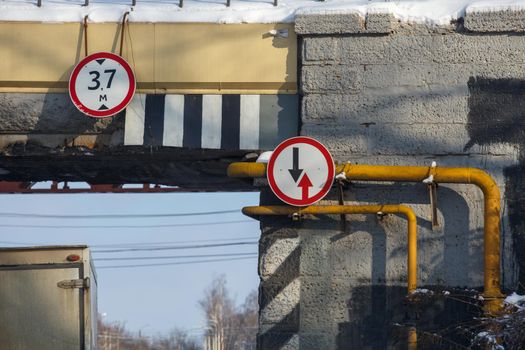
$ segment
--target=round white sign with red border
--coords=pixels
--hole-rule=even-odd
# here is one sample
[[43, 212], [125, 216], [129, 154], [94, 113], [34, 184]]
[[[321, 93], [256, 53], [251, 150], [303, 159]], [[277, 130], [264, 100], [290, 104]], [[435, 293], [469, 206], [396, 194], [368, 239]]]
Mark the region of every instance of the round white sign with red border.
[[284, 141], [276, 147], [269, 160], [267, 168], [267, 177], [270, 187], [276, 196], [284, 202], [291, 205], [298, 206], [308, 206], [324, 198], [329, 191], [334, 180], [335, 168], [332, 157], [326, 147], [316, 140], [308, 137], [294, 137]]
[[71, 99], [76, 107], [82, 112], [92, 117], [99, 118], [112, 116], [123, 110], [133, 98], [136, 87], [136, 82], [133, 71], [128, 63], [121, 57], [115, 54], [107, 52], [99, 52], [90, 55], [81, 60], [74, 69], [69, 80], [69, 91]]

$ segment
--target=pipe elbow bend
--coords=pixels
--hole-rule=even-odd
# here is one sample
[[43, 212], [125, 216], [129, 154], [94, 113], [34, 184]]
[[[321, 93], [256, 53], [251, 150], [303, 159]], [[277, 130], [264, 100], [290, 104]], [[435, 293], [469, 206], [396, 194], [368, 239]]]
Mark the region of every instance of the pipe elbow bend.
[[405, 205], [399, 205], [399, 212], [405, 215], [408, 221], [411, 222], [416, 222], [417, 218], [413, 209]]

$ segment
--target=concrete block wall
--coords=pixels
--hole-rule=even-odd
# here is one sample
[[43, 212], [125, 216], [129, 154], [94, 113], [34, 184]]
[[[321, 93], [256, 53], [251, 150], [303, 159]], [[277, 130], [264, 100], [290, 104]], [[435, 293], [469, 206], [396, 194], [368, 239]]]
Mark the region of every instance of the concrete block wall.
[[[525, 13], [504, 11], [493, 13], [469, 13], [465, 18], [444, 27], [431, 27], [401, 22], [386, 14], [374, 14], [363, 18], [357, 14], [317, 14], [299, 15], [295, 23], [300, 42], [301, 135], [317, 138], [328, 147], [337, 161], [364, 164], [409, 165], [429, 165], [435, 160], [439, 166], [477, 167], [487, 170], [496, 180], [502, 191], [502, 279], [507, 290], [514, 290], [525, 281], [525, 239], [521, 232], [525, 224], [519, 213], [524, 204], [525, 183], [520, 174], [525, 168], [523, 157], [525, 108]], [[259, 349], [385, 349], [403, 345], [404, 337], [396, 336], [395, 323], [402, 323], [406, 309], [403, 300], [406, 290], [406, 221], [393, 215], [380, 219], [369, 215], [347, 217], [348, 223], [343, 228], [339, 216], [310, 217], [298, 223], [285, 218], [261, 220], [260, 267], [261, 285]], [[441, 289], [457, 287], [480, 288], [483, 284], [483, 195], [474, 185], [438, 185], [438, 229], [432, 229], [428, 190], [424, 184], [352, 183], [343, 193], [348, 203], [403, 203], [412, 207], [418, 215], [418, 285]], [[425, 311], [427, 329], [460, 320], [460, 306], [444, 302]], [[277, 203], [268, 189], [262, 189], [261, 204]], [[337, 194], [335, 189], [322, 204], [336, 203]]]

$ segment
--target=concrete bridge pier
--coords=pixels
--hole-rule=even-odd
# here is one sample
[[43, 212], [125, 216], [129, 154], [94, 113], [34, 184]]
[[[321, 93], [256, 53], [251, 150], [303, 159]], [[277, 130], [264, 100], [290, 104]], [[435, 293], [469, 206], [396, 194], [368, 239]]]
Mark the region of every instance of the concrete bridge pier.
[[[494, 177], [502, 193], [502, 278], [504, 290], [515, 290], [525, 271], [521, 214], [523, 186], [517, 172], [523, 162], [522, 101], [525, 90], [524, 12], [503, 11], [484, 13], [469, 12], [465, 17], [444, 26], [429, 26], [402, 22], [387, 14], [370, 14], [365, 18], [356, 13], [323, 13], [298, 15], [295, 28], [299, 40], [301, 115], [301, 135], [314, 137], [327, 145], [337, 161], [369, 164], [429, 166], [435, 160], [439, 166], [476, 167], [484, 169]], [[461, 332], [461, 324], [482, 313], [473, 296], [483, 285], [483, 195], [475, 186], [438, 184], [437, 206], [439, 227], [432, 227], [429, 192], [425, 184], [350, 183], [344, 193], [348, 204], [367, 203], [405, 204], [413, 208], [418, 216], [418, 287], [432, 289], [415, 304], [406, 304], [406, 221], [392, 214], [381, 219], [372, 215], [348, 215], [345, 229], [338, 216], [310, 216], [299, 222], [283, 217], [261, 219], [259, 274], [261, 279], [259, 349], [407, 349], [407, 332], [414, 324], [419, 328], [418, 348], [453, 348], [454, 344], [469, 345], [474, 335]], [[262, 186], [260, 205], [277, 204], [269, 188]], [[321, 204], [337, 204], [336, 189]], [[448, 332], [457, 325], [459, 332]]]

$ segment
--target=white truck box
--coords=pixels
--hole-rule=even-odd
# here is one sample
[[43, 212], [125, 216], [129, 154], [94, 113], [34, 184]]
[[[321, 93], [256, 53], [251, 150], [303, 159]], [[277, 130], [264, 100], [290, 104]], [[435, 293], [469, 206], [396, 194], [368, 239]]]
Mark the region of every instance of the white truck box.
[[0, 349], [5, 350], [96, 350], [97, 322], [97, 282], [88, 246], [49, 246], [45, 247], [0, 248]]

